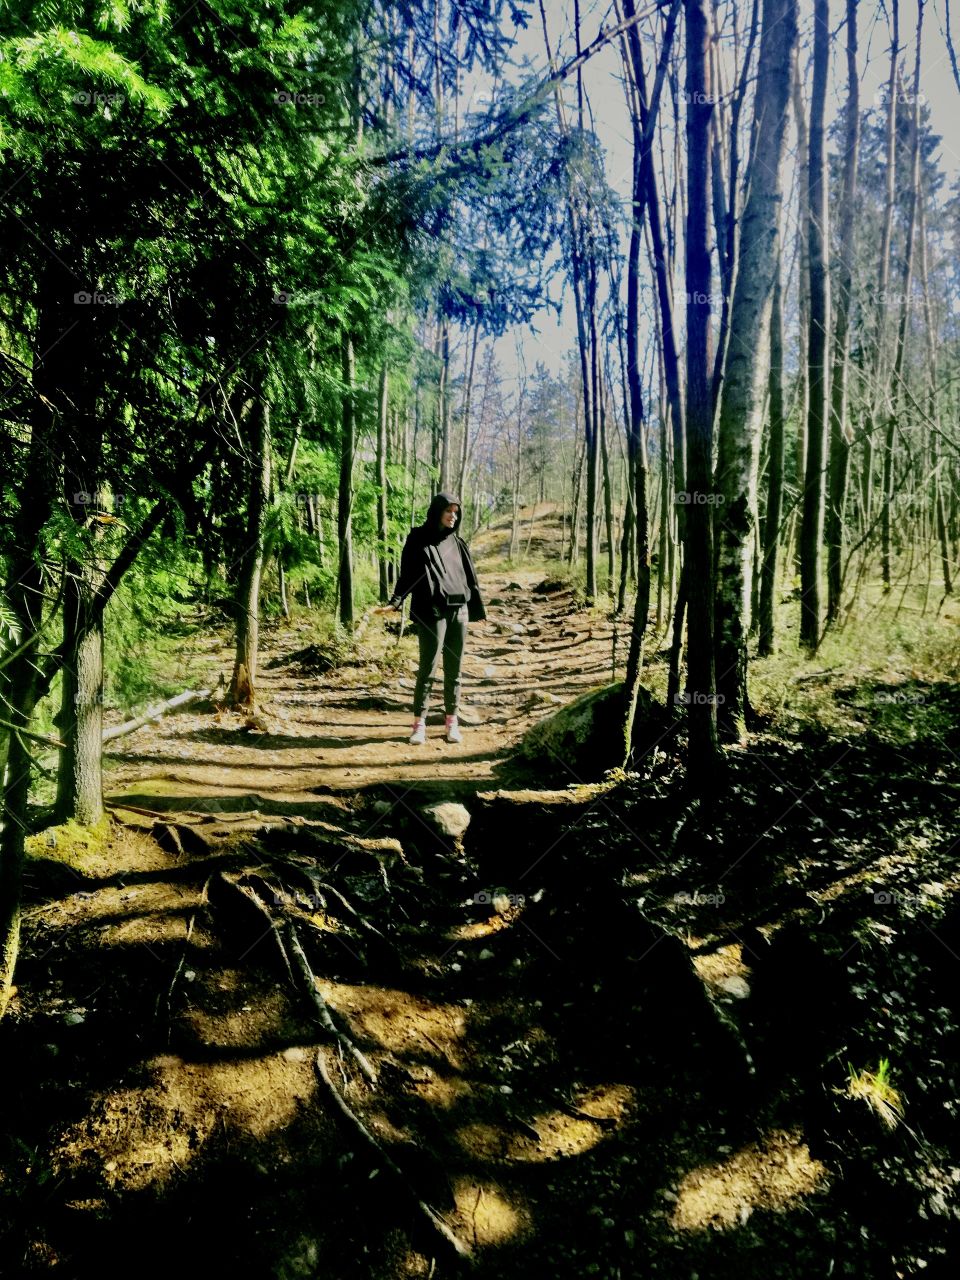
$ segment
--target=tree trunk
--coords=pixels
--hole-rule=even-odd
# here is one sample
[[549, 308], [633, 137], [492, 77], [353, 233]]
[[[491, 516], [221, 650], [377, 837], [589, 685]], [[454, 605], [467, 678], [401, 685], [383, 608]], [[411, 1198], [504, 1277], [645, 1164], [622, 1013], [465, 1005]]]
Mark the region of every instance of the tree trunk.
[[[102, 777], [103, 632], [102, 614], [92, 617], [92, 601], [101, 580], [100, 565], [92, 558], [85, 563], [74, 563], [69, 566], [64, 585], [64, 638], [68, 653], [63, 666], [61, 711], [57, 724], [66, 746], [61, 752], [58, 772], [56, 809], [57, 821], [64, 822], [72, 818], [82, 825], [93, 825], [103, 818]], [[79, 523], [91, 514], [88, 506], [73, 514]], [[87, 491], [99, 500], [96, 486]], [[96, 541], [96, 529], [91, 535]]]
[[871, 527], [873, 514], [874, 455], [874, 434], [880, 414], [885, 414], [889, 390], [880, 395], [885, 361], [887, 301], [893, 216], [896, 200], [897, 70], [899, 53], [899, 0], [891, 0], [891, 41], [889, 71], [886, 85], [885, 164], [885, 196], [877, 280], [876, 321], [873, 347], [871, 395], [875, 397], [865, 425], [863, 460], [861, 478], [861, 502], [864, 536]]
[[[799, 261], [798, 305], [799, 311], [797, 365], [798, 394], [796, 398], [797, 408], [797, 428], [794, 457], [794, 475], [797, 492], [803, 495], [806, 457], [809, 397], [808, 344], [809, 340], [810, 304], [809, 238], [806, 232], [810, 216], [809, 170], [807, 160], [809, 149], [809, 139], [798, 57], [794, 64], [792, 95], [797, 136], [798, 223]], [[796, 571], [800, 572], [800, 540], [798, 536], [794, 551]]]
[[909, 310], [909, 294], [912, 274], [920, 180], [920, 65], [924, 8], [922, 3], [918, 8], [913, 97], [910, 134], [911, 173], [904, 238], [897, 338], [891, 385], [892, 401], [885, 426], [883, 462], [883, 503], [881, 511], [881, 572], [884, 592], [891, 590], [891, 510], [893, 495], [894, 446], [900, 406], [902, 402], [902, 384]]
[[259, 600], [265, 553], [265, 529], [270, 490], [270, 413], [265, 398], [265, 389], [262, 385], [250, 411], [253, 421], [249, 466], [249, 485], [244, 549], [241, 555], [237, 583], [236, 649], [234, 667], [228, 698], [229, 704], [252, 712], [255, 708], [259, 636]]
[[777, 272], [781, 194], [780, 173], [786, 125], [791, 67], [797, 35], [797, 0], [765, 0], [747, 186], [749, 192], [743, 214], [739, 250], [739, 265], [730, 312], [730, 333], [718, 423], [716, 546], [717, 568], [716, 643], [718, 722], [724, 738], [739, 739], [745, 734], [748, 703], [747, 680], [747, 638], [750, 632], [759, 455], [766, 385], [769, 380], [769, 338], [771, 301]]
[[387, 435], [389, 415], [389, 373], [387, 363], [383, 363], [380, 380], [376, 466], [377, 470], [377, 522], [379, 585], [379, 598], [381, 603], [386, 603], [390, 596], [389, 565], [389, 539], [387, 493], [387, 460], [388, 444]]
[[825, 528], [827, 555], [827, 624], [835, 623], [839, 615], [842, 575], [842, 556], [849, 453], [853, 435], [846, 420], [850, 323], [852, 307], [852, 279], [856, 245], [856, 202], [860, 120], [857, 39], [858, 0], [847, 0], [847, 114], [844, 141], [844, 169], [837, 271], [836, 320], [831, 397], [829, 489]]
[[710, 303], [711, 265], [708, 238], [709, 187], [709, 145], [713, 100], [709, 69], [709, 0], [685, 0], [687, 73], [687, 181], [686, 264], [687, 312], [686, 372], [687, 482], [686, 555], [688, 618], [687, 700], [689, 741], [688, 774], [691, 785], [704, 790], [711, 784], [717, 753], [717, 729], [714, 644], [714, 581], [712, 520], [712, 422]]
[[600, 461], [602, 468], [601, 477], [603, 493], [604, 522], [607, 544], [607, 594], [613, 597], [615, 577], [615, 535], [613, 513], [613, 498], [607, 434], [608, 426], [606, 410], [608, 396], [602, 389], [598, 397], [599, 413], [599, 423]]
[[828, 377], [829, 280], [826, 257], [827, 197], [824, 120], [829, 60], [829, 0], [814, 0], [814, 56], [809, 138], [809, 219], [808, 226], [810, 301], [810, 314], [807, 358], [809, 398], [806, 457], [804, 471], [802, 519], [800, 538], [801, 552], [800, 644], [811, 651], [819, 646], [821, 607], [820, 580], [824, 506], [824, 457], [827, 425]]
[[928, 376], [929, 468], [932, 483], [931, 504], [931, 534], [937, 538], [943, 585], [943, 596], [951, 595], [953, 590], [941, 471], [943, 465], [939, 453], [940, 418], [937, 394], [938, 390], [938, 353], [928, 279], [926, 221], [923, 190], [919, 194], [918, 222], [919, 240], [919, 266], [924, 308]]
[[571, 567], [579, 561], [579, 535], [580, 515], [583, 485], [583, 476], [586, 452], [586, 444], [584, 440], [577, 452], [574, 474], [574, 487], [572, 503], [570, 546], [568, 553], [568, 562]]
[[775, 280], [770, 321], [769, 430], [768, 484], [766, 511], [763, 528], [763, 556], [759, 600], [759, 630], [758, 651], [760, 656], [768, 656], [774, 652], [777, 561], [782, 507], [785, 428], [783, 398], [783, 333], [782, 288], [778, 263]]
[[355, 378], [355, 362], [352, 338], [345, 334], [341, 342], [342, 379], [344, 388], [342, 404], [342, 421], [338, 505], [339, 566], [338, 577], [338, 610], [339, 622], [343, 627], [351, 628], [354, 620], [352, 536], [353, 469], [356, 444], [356, 414], [354, 398]]
[[596, 598], [598, 591], [597, 559], [598, 553], [598, 504], [600, 484], [599, 464], [600, 460], [600, 394], [598, 361], [599, 357], [597, 325], [597, 267], [595, 254], [591, 250], [585, 262], [586, 282], [586, 312], [589, 323], [588, 342], [590, 388], [589, 395], [589, 418], [587, 422], [586, 448], [585, 568], [586, 572], [585, 595], [591, 604]]
[[[467, 474], [471, 450], [470, 425], [474, 379], [480, 334], [480, 319], [475, 322], [467, 363], [464, 393], [463, 426], [457, 495], [463, 500], [467, 484]], [[481, 402], [481, 424], [489, 379], [489, 373], [485, 380], [484, 392]]]
[[439, 457], [439, 492], [449, 492], [451, 481], [450, 403], [449, 386], [450, 353], [449, 324], [445, 319], [442, 323], [440, 345], [440, 371], [438, 389]]
[[63, 662], [60, 712], [55, 722], [65, 745], [60, 754], [57, 782], [56, 817], [62, 823], [72, 818], [83, 825], [94, 825], [103, 817], [101, 748], [103, 688], [103, 612], [93, 613], [93, 603], [103, 572], [97, 552], [104, 528], [99, 519], [107, 498], [100, 486], [102, 435], [98, 422], [95, 391], [78, 377], [78, 388], [70, 393], [73, 403], [68, 413], [68, 428], [63, 432], [64, 499], [75, 527], [74, 545], [83, 549], [66, 557], [63, 593]]
[[[72, 282], [51, 263], [42, 279], [34, 341], [32, 418], [29, 455], [20, 490], [17, 519], [13, 527], [5, 587], [6, 601], [18, 623], [21, 648], [0, 673], [0, 690], [6, 719], [27, 730], [39, 695], [36, 647], [44, 622], [41, 611], [44, 583], [39, 552], [41, 532], [51, 512], [55, 487], [54, 467], [60, 451], [56, 442], [57, 406], [60, 402], [60, 382], [54, 362], [63, 363], [67, 353], [66, 335], [75, 325], [65, 317], [66, 299], [72, 291]], [[0, 812], [0, 1018], [11, 997], [19, 948], [24, 860], [31, 761], [24, 739], [14, 731], [7, 734]]]
[[[748, 41], [732, 101], [729, 126], [724, 116], [722, 85], [717, 84], [719, 112], [715, 118], [714, 171], [717, 194], [715, 200], [715, 217], [722, 296], [722, 302], [712, 380], [712, 394], [715, 413], [720, 399], [730, 332], [732, 296], [738, 261], [741, 224], [739, 213], [739, 155], [740, 121], [758, 29], [759, 0], [753, 0]], [[729, 159], [727, 177], [727, 192], [723, 192], [722, 147], [723, 133], [729, 136]], [[721, 40], [714, 14], [715, 30], [714, 55]], [[764, 86], [758, 71], [758, 86]], [[735, 42], [740, 43], [735, 26]]]

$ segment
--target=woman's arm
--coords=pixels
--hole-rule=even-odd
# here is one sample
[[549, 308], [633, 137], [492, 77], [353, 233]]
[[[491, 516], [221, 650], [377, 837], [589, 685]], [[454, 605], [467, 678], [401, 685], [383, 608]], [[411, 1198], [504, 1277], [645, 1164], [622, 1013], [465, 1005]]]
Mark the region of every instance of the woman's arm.
[[401, 554], [400, 571], [390, 601], [392, 607], [399, 608], [403, 600], [412, 590], [423, 574], [422, 558], [419, 554], [419, 541], [415, 535], [415, 530], [411, 530], [407, 537]]
[[458, 537], [458, 541], [470, 591], [470, 598], [468, 606], [470, 621], [482, 621], [486, 619], [486, 613], [479, 586], [476, 570], [467, 544]]

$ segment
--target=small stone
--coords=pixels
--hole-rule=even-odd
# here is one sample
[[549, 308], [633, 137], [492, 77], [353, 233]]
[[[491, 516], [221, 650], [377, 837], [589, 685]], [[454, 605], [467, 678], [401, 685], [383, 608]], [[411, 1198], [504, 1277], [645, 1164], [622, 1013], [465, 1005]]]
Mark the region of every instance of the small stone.
[[114, 1172], [117, 1168], [117, 1162], [114, 1160], [110, 1160], [105, 1163], [103, 1167], [106, 1172]]
[[462, 967], [459, 963], [455, 962], [450, 965], [450, 969], [455, 972], [461, 972]]
[[196, 978], [196, 972], [189, 969], [184, 971], [184, 980], [187, 982], [193, 982]]
[[282, 1056], [286, 1061], [297, 1062], [302, 1062], [306, 1060], [308, 1055], [306, 1050], [301, 1046], [291, 1046], [283, 1050]]
[[420, 814], [438, 834], [449, 839], [458, 840], [462, 837], [470, 823], [471, 815], [464, 805], [456, 802], [441, 802], [423, 806], [420, 810]]
[[730, 976], [722, 979], [719, 983], [720, 988], [728, 994], [739, 1000], [748, 998], [750, 994], [750, 988], [746, 980], [738, 976]]
[[486, 960], [494, 958], [494, 952], [488, 948], [484, 948], [479, 954], [478, 958], [481, 960]]
[[68, 1026], [74, 1026], [82, 1024], [85, 1020], [85, 1016], [82, 1012], [74, 1010], [66, 1013], [63, 1017], [63, 1022]]
[[513, 1090], [511, 1086], [503, 1084], [505, 1085], [499, 1086], [499, 1093], [508, 1095], [512, 1094]]

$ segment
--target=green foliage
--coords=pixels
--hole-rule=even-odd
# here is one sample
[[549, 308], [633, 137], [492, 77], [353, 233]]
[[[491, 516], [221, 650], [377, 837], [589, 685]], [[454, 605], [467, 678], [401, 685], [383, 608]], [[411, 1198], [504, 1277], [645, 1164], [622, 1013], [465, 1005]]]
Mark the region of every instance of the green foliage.
[[[817, 654], [811, 658], [795, 649], [796, 604], [792, 601], [780, 606], [777, 633], [784, 638], [776, 655], [751, 661], [751, 698], [755, 710], [769, 719], [772, 730], [791, 733], [810, 726], [844, 734], [869, 731], [898, 746], [930, 733], [942, 736], [956, 720], [946, 691], [956, 683], [960, 668], [952, 629], [930, 611], [922, 616], [923, 590], [918, 588], [908, 599], [909, 610], [899, 611], [895, 601], [873, 592], [864, 602], [859, 615], [850, 619], [842, 630], [828, 630]], [[957, 607], [951, 604], [949, 623]]]
[[127, 714], [156, 699], [171, 696], [189, 687], [201, 677], [202, 665], [198, 658], [191, 662], [185, 641], [199, 634], [203, 617], [197, 605], [202, 580], [199, 559], [188, 543], [158, 538], [127, 574], [105, 616], [105, 704]]
[[900, 1092], [892, 1085], [889, 1059], [880, 1058], [876, 1071], [855, 1069], [848, 1063], [848, 1084], [847, 1093], [849, 1097], [862, 1100], [878, 1117], [888, 1129], [894, 1129], [903, 1118], [903, 1104]]

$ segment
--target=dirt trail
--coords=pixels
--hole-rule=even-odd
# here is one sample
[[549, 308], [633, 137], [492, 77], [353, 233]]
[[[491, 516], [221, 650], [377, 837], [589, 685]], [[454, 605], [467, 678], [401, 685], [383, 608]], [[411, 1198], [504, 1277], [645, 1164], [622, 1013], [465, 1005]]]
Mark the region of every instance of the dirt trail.
[[[397, 785], [490, 784], [507, 755], [532, 724], [585, 691], [612, 679], [614, 622], [575, 610], [569, 591], [534, 592], [543, 574], [519, 572], [508, 576], [483, 574], [489, 620], [470, 627], [463, 672], [463, 744], [447, 745], [442, 735], [442, 678], [438, 673], [426, 745], [418, 748], [407, 744], [415, 667], [413, 638], [403, 639], [405, 661], [399, 677], [385, 676], [374, 663], [316, 675], [284, 661], [298, 646], [286, 631], [284, 652], [266, 652], [257, 685], [265, 708], [262, 733], [239, 727], [238, 718], [225, 715], [212, 722], [209, 712], [180, 713], [121, 740], [109, 754], [108, 793], [111, 799], [162, 809], [188, 808], [310, 814], [324, 803], [317, 797], [388, 783]], [[627, 640], [627, 623], [618, 623], [617, 672], [621, 675]], [[229, 666], [229, 652], [216, 652], [213, 679]]]
[[[790, 1090], [760, 1089], [744, 1068], [734, 1006], [749, 999], [773, 1081], [782, 1033], [771, 1010], [806, 1010], [802, 1028], [818, 1028], [840, 979], [816, 986], [817, 966], [805, 952], [786, 1004], [780, 987], [799, 965], [787, 935], [781, 950], [742, 922], [757, 911], [757, 861], [744, 864], [745, 890], [725, 881], [730, 917], [704, 906], [705, 928], [682, 929], [696, 957], [696, 980], [676, 925], [667, 939], [622, 896], [622, 869], [632, 867], [629, 889], [670, 907], [704, 857], [696, 830], [663, 866], [660, 849], [677, 841], [679, 811], [645, 782], [554, 791], [518, 790], [475, 801], [470, 793], [519, 785], [511, 751], [532, 724], [612, 675], [613, 623], [576, 607], [570, 592], [534, 590], [542, 574], [483, 575], [490, 621], [471, 627], [465, 675], [463, 744], [445, 744], [439, 714], [422, 749], [407, 745], [414, 644], [397, 674], [382, 675], [390, 643], [370, 625], [368, 663], [321, 674], [290, 662], [309, 637], [283, 632], [283, 646], [265, 644], [262, 724], [211, 711], [180, 713], [115, 744], [108, 781], [117, 821], [101, 847], [79, 848], [70, 829], [31, 838], [27, 929], [14, 1014], [0, 1029], [0, 1052], [11, 1066], [11, 1145], [0, 1148], [0, 1256], [16, 1260], [10, 1274], [123, 1275], [205, 1275], [224, 1268], [257, 1277], [375, 1280], [458, 1275], [463, 1270], [435, 1226], [438, 1220], [482, 1277], [508, 1279], [780, 1276], [792, 1280], [832, 1273], [846, 1208], [832, 1169], [807, 1136], [821, 1121]], [[768, 825], [747, 786], [734, 787], [728, 846], [753, 848]], [[463, 842], [430, 829], [418, 807], [431, 798], [464, 800], [472, 816]], [[811, 849], [804, 815], [781, 856], [792, 869]], [[776, 758], [773, 769], [745, 759], [743, 781], [798, 769]], [[359, 1073], [347, 1040], [372, 1064], [375, 1086]], [[211, 684], [231, 658], [220, 648], [209, 654]], [[889, 1275], [844, 1263], [836, 1274]], [[323, 1000], [339, 1036], [316, 1015]], [[851, 1149], [874, 1150], [859, 1130]], [[288, 963], [300, 946], [308, 971]], [[821, 825], [844, 829], [831, 809]]]
[[[438, 715], [425, 748], [407, 745], [413, 644], [402, 675], [384, 678], [375, 662], [320, 675], [298, 672], [287, 662], [297, 637], [268, 657], [260, 682], [265, 731], [243, 729], [230, 714], [179, 713], [122, 741], [111, 754], [110, 793], [121, 821], [106, 849], [70, 853], [42, 843], [32, 850], [31, 882], [37, 900], [21, 971], [15, 1050], [22, 1114], [45, 1119], [25, 1136], [55, 1186], [34, 1223], [26, 1200], [21, 1248], [24, 1270], [106, 1274], [146, 1232], [157, 1271], [176, 1265], [187, 1276], [228, 1258], [259, 1276], [401, 1276], [450, 1274], [451, 1259], [422, 1213], [404, 1199], [387, 1165], [352, 1134], [314, 1070], [318, 1052], [346, 1103], [476, 1261], [486, 1258], [496, 1276], [526, 1271], [518, 1241], [537, 1239], [550, 1274], [583, 1274], [609, 1231], [595, 1214], [571, 1227], [565, 1205], [583, 1205], [594, 1179], [626, 1166], [615, 1132], [626, 1138], [637, 1110], [658, 1123], [640, 1142], [644, 1167], [661, 1141], [664, 1094], [641, 1101], [613, 1051], [567, 1017], [566, 987], [530, 961], [547, 955], [513, 906], [479, 893], [488, 880], [450, 840], [424, 844], [424, 826], [403, 821], [433, 788], [456, 798], [498, 782], [509, 753], [531, 724], [611, 676], [613, 623], [576, 609], [569, 590], [534, 591], [539, 574], [484, 575], [489, 621], [471, 628], [464, 684], [464, 743], [447, 745]], [[369, 1057], [380, 1079], [372, 1091], [337, 1056], [249, 902], [254, 891], [283, 928], [296, 927], [334, 1019]], [[170, 826], [123, 807], [170, 811]], [[179, 1222], [175, 1246], [167, 1248], [170, 1215]], [[222, 670], [230, 654], [211, 654]]]

